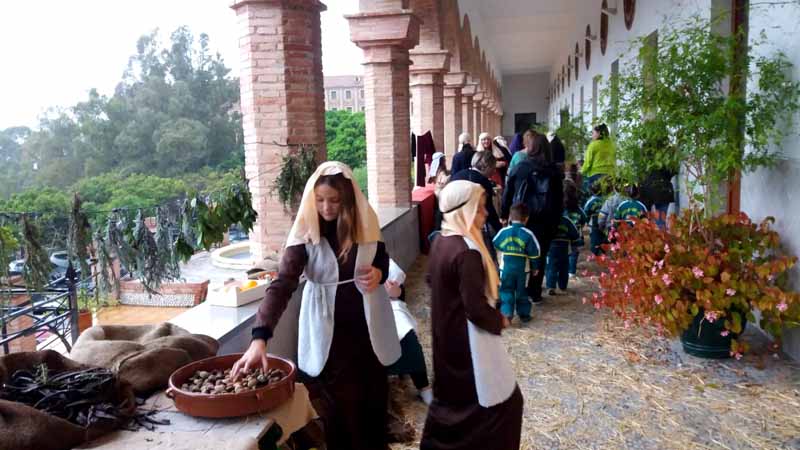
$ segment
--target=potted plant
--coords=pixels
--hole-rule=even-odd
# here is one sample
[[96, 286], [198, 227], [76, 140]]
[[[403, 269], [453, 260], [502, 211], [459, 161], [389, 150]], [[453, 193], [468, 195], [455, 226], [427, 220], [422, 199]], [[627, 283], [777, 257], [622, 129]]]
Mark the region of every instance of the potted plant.
[[702, 221], [703, 230], [714, 235], [714, 241], [708, 242], [703, 235], [692, 230], [692, 211], [686, 211], [671, 220], [669, 231], [659, 229], [654, 222], [646, 219], [631, 226], [623, 224], [612, 235], [614, 243], [606, 246], [608, 253], [596, 259], [605, 270], [600, 276], [601, 291], [591, 299], [596, 307], [610, 307], [626, 324], [655, 325], [659, 331], [672, 336], [681, 336], [687, 353], [711, 358], [739, 357], [748, 347], [737, 339], [747, 322], [756, 322], [755, 310], [760, 311], [760, 327], [779, 339], [784, 325], [797, 325], [800, 320], [800, 295], [785, 289], [787, 274], [798, 258], [782, 253], [779, 235], [769, 227], [774, 219], [768, 218], [756, 225], [743, 213], [736, 215], [721, 215]]
[[[608, 99], [605, 119], [617, 129], [618, 176], [635, 183], [650, 171], [680, 166], [682, 185], [689, 207], [670, 223], [669, 231], [662, 231], [647, 220], [612, 231], [608, 254], [599, 258], [600, 265], [608, 271], [600, 276], [601, 291], [593, 300], [596, 306], [609, 306], [628, 323], [649, 323], [670, 334], [681, 335], [686, 351], [705, 357], [741, 356], [746, 347], [736, 339], [748, 321], [755, 322], [755, 309], [761, 312], [760, 326], [778, 339], [783, 326], [797, 323], [800, 316], [797, 294], [783, 289], [787, 270], [795, 264], [795, 257], [781, 253], [778, 234], [770, 229], [771, 217], [756, 226], [746, 215], [717, 215], [723, 205], [725, 183], [735, 174], [775, 165], [781, 157], [775, 150], [791, 127], [791, 118], [800, 108], [800, 84], [787, 78], [791, 65], [783, 54], [750, 58], [745, 37], [716, 35], [707, 19], [693, 18], [687, 23], [659, 30], [658, 45], [650, 38], [641, 38], [639, 57], [626, 62], [620, 74], [611, 79], [603, 93]], [[745, 84], [752, 92], [744, 93]]]
[[79, 333], [82, 333], [93, 325], [93, 316], [98, 308], [98, 302], [93, 295], [89, 293], [84, 289], [80, 289], [77, 294], [78, 314], [78, 327]]

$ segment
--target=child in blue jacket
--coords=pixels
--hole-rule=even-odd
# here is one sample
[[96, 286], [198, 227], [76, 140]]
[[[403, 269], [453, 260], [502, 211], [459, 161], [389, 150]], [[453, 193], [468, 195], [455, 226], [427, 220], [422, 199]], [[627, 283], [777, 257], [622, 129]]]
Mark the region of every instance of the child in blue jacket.
[[596, 256], [602, 253], [601, 245], [605, 243], [606, 237], [604, 231], [599, 224], [598, 220], [598, 216], [606, 198], [602, 194], [602, 189], [599, 183], [594, 183], [591, 188], [591, 196], [586, 203], [583, 209], [588, 218], [590, 227], [590, 251]]
[[630, 185], [625, 188], [627, 198], [621, 202], [614, 212], [614, 220], [616, 224], [618, 224], [624, 221], [633, 226], [633, 220], [647, 217], [647, 209], [645, 205], [638, 200], [639, 196], [639, 190], [637, 185]]
[[533, 233], [524, 226], [528, 219], [528, 209], [526, 205], [520, 203], [511, 206], [509, 217], [511, 224], [499, 231], [493, 240], [493, 244], [498, 253], [498, 259], [501, 271], [501, 283], [499, 292], [501, 304], [500, 309], [502, 314], [507, 317], [510, 322], [513, 318], [515, 308], [522, 322], [529, 322], [531, 318], [531, 304], [527, 292], [527, 284], [529, 272], [534, 273], [538, 270], [538, 262], [540, 250], [538, 242]]
[[564, 181], [564, 198], [565, 204], [564, 215], [570, 219], [577, 228], [579, 236], [577, 240], [573, 242], [568, 260], [568, 272], [570, 277], [576, 277], [577, 267], [580, 251], [584, 247], [583, 228], [588, 222], [588, 218], [585, 212], [579, 205], [579, 191], [576, 184], [570, 181]]
[[549, 295], [556, 295], [556, 284], [564, 294], [567, 288], [569, 276], [569, 255], [574, 244], [580, 238], [580, 234], [576, 226], [565, 213], [561, 218], [554, 238], [551, 244], [547, 258], [546, 279], [546, 286], [549, 290]]

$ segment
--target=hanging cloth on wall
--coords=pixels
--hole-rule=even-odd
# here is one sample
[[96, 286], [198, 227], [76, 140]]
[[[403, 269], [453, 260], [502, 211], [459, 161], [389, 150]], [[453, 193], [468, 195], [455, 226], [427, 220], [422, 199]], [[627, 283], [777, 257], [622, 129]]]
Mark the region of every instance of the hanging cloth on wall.
[[417, 138], [416, 148], [417, 152], [416, 173], [416, 185], [422, 187], [426, 186], [426, 179], [427, 173], [426, 164], [430, 164], [432, 162], [433, 154], [437, 151], [432, 137], [432, 133], [429, 131]]

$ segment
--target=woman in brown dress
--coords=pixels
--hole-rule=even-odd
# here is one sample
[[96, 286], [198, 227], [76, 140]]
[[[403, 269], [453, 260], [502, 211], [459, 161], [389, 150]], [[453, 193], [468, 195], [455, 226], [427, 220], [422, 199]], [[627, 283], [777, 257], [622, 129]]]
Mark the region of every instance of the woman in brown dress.
[[269, 286], [257, 314], [251, 346], [233, 368], [234, 373], [256, 367], [266, 367], [267, 343], [303, 273], [306, 277], [298, 327], [298, 367], [307, 378], [306, 385], [324, 423], [328, 450], [382, 450], [387, 448], [386, 426], [388, 389], [386, 368], [400, 357], [400, 349], [391, 304], [383, 284], [388, 274], [389, 258], [381, 238], [377, 217], [353, 179], [352, 173], [346, 165], [336, 162], [322, 163], [307, 183], [295, 222], [289, 235], [277, 277]]
[[500, 336], [501, 330], [509, 324], [495, 307], [499, 282], [495, 266], [479, 232], [486, 219], [485, 194], [480, 185], [466, 181], [452, 181], [441, 192], [439, 206], [444, 216], [441, 236], [434, 241], [429, 262], [429, 277], [432, 290], [431, 316], [433, 333], [434, 399], [430, 407], [421, 442], [421, 450], [471, 449], [492, 450], [513, 450], [519, 448], [522, 419], [523, 399], [515, 380], [509, 358]]

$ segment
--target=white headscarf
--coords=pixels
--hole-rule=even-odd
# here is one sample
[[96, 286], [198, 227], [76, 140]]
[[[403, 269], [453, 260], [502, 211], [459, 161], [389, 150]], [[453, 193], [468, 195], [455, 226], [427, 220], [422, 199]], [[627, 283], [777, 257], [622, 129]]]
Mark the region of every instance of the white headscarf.
[[504, 148], [508, 153], [508, 146], [506, 141], [503, 136], [496, 136], [492, 142], [492, 148], [493, 154], [497, 160], [501, 160], [505, 157], [506, 153], [504, 153], [500, 147]]
[[475, 244], [481, 254], [486, 279], [485, 286], [485, 294], [488, 302], [493, 308], [498, 297], [499, 279], [494, 261], [485, 245], [481, 231], [475, 224], [475, 218], [482, 201], [485, 201], [485, 192], [483, 187], [478, 184], [464, 180], [456, 180], [448, 183], [441, 192], [439, 196], [439, 208], [443, 214], [442, 231], [442, 236], [462, 236], [467, 238]]
[[462, 151], [461, 150], [465, 144], [471, 143], [471, 136], [468, 132], [464, 132], [459, 135], [459, 146], [458, 151]]
[[428, 173], [428, 178], [436, 177], [438, 173], [441, 160], [445, 155], [441, 152], [435, 152], [432, 156], [432, 161]]
[[356, 240], [353, 244], [360, 244], [381, 241], [381, 231], [377, 215], [370, 205], [353, 177], [352, 170], [345, 164], [335, 161], [329, 161], [321, 163], [316, 170], [308, 180], [306, 184], [296, 218], [287, 238], [287, 246], [310, 243], [317, 245], [320, 241], [320, 230], [319, 226], [320, 216], [317, 210], [314, 192], [315, 185], [321, 176], [341, 174], [351, 182], [354, 191], [356, 215], [354, 224]]

